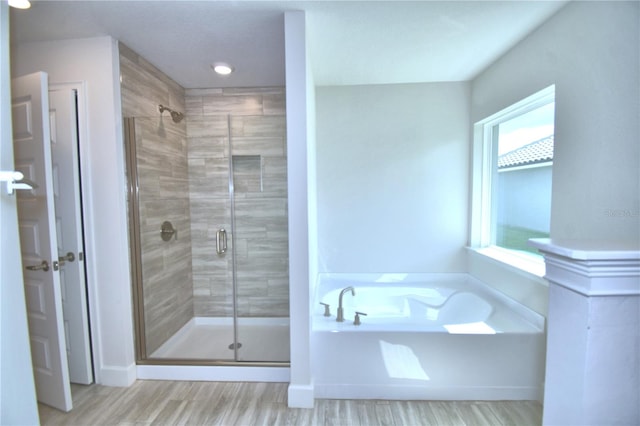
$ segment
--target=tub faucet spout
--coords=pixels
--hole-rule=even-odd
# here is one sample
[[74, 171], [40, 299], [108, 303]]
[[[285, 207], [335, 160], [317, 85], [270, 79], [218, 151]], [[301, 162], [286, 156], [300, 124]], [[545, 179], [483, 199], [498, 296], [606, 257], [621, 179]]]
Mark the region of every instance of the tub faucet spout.
[[352, 296], [355, 296], [355, 292], [354, 288], [350, 286], [345, 288], [340, 292], [339, 299], [339, 305], [338, 307], [336, 321], [339, 322], [344, 322], [344, 312], [342, 304], [343, 302], [343, 296], [345, 292], [351, 291]]

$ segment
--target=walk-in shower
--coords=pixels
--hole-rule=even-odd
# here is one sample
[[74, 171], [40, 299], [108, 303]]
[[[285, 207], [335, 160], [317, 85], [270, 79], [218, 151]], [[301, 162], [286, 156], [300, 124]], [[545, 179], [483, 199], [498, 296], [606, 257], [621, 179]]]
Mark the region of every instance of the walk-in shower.
[[[175, 366], [191, 370], [197, 366], [218, 365], [251, 366], [248, 379], [258, 375], [256, 365], [264, 365], [269, 374], [285, 370], [289, 359], [289, 304], [285, 88], [201, 89], [186, 90], [123, 44], [119, 42], [122, 107], [127, 164], [129, 227], [138, 371], [140, 377], [156, 378], [140, 371]], [[242, 373], [244, 368], [231, 368]], [[229, 371], [223, 368], [206, 370]]]
[[138, 357], [139, 363], [186, 364], [282, 364], [289, 360], [287, 197], [284, 116], [209, 114], [196, 114], [192, 120], [164, 126], [161, 116], [125, 117], [124, 123], [129, 189], [130, 235]]

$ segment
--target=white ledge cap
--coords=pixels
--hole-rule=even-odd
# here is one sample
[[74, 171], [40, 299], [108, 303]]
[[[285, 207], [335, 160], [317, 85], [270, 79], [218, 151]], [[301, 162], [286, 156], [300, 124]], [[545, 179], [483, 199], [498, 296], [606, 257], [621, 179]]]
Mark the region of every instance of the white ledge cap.
[[544, 238], [528, 239], [528, 244], [536, 248], [542, 252], [561, 256], [577, 260], [640, 260], [640, 241], [635, 242], [631, 241], [604, 241], [582, 240], [563, 240]]

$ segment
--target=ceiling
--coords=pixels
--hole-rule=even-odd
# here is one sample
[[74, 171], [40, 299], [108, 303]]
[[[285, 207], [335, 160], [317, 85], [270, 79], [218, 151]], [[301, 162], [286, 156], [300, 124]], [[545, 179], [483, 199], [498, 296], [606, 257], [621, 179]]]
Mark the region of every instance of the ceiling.
[[[470, 80], [564, 5], [565, 1], [269, 1], [222, 1], [218, 0], [182, 1], [71, 1], [33, 0], [31, 9], [10, 11], [11, 44], [109, 35], [121, 41], [186, 88], [273, 86], [284, 85], [284, 10], [305, 10], [309, 55], [316, 85], [343, 85], [459, 81]], [[226, 78], [215, 75], [210, 65], [220, 60], [235, 66], [235, 72]]]

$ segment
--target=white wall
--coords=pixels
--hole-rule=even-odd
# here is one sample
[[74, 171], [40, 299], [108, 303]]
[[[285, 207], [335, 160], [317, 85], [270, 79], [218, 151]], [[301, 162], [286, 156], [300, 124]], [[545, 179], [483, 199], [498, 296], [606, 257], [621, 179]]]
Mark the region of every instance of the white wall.
[[[640, 143], [640, 103], [640, 81], [639, 2], [574, 2], [569, 4], [483, 72], [472, 82], [471, 107], [471, 122], [475, 123], [554, 83], [556, 87], [554, 162], [552, 175], [551, 238], [559, 239], [639, 241], [640, 237]], [[470, 251], [468, 269], [470, 273], [545, 316], [548, 306], [548, 287], [543, 280], [517, 271]], [[631, 216], [615, 217], [606, 215], [608, 210], [630, 211]]]
[[[605, 240], [638, 241], [640, 237], [640, 104], [640, 15], [638, 2], [572, 2], [564, 8], [475, 79], [472, 85], [472, 121], [476, 122], [553, 83], [556, 87], [555, 139], [552, 192], [551, 235], [554, 239]], [[611, 210], [629, 211], [630, 215], [614, 216], [607, 213]]]
[[314, 400], [310, 361], [309, 258], [309, 207], [307, 195], [307, 140], [313, 129], [308, 127], [310, 111], [306, 108], [313, 102], [306, 91], [311, 83], [308, 68], [306, 41], [305, 13], [297, 12], [285, 12], [286, 96], [287, 122], [288, 209], [289, 229], [289, 277], [291, 354], [290, 381], [288, 392], [288, 406], [306, 408], [313, 407]]
[[[318, 185], [317, 172], [316, 112], [316, 89], [311, 67], [309, 55], [307, 55], [306, 77], [307, 81], [306, 93], [307, 103], [306, 107], [307, 115], [307, 184], [308, 218], [309, 258], [309, 274], [310, 294], [314, 294], [316, 280], [318, 273], [318, 224], [317, 187]], [[308, 302], [312, 302], [311, 297]]]
[[85, 93], [80, 93], [79, 110], [81, 124], [87, 124], [80, 131], [81, 174], [83, 187], [87, 273], [96, 381], [105, 385], [126, 386], [135, 381], [135, 363], [127, 225], [126, 188], [122, 134], [118, 52], [116, 41], [109, 37], [23, 44], [12, 49], [12, 75], [17, 76], [41, 70], [49, 73], [49, 83], [81, 83]]
[[[640, 91], [640, 2], [571, 2], [476, 78], [472, 83], [472, 123], [480, 120], [552, 84], [556, 87], [555, 137], [552, 185], [551, 237], [556, 240], [570, 239], [594, 242], [602, 247], [612, 246], [611, 241], [637, 246], [640, 236]], [[557, 305], [558, 299], [549, 300], [548, 288], [496, 265], [494, 261], [483, 259], [476, 253], [470, 253], [469, 270], [533, 309], [546, 314], [548, 305]], [[607, 396], [594, 398], [587, 405], [571, 394], [573, 382], [593, 373], [579, 367], [573, 381], [547, 380], [547, 392], [554, 395], [571, 395], [564, 399], [553, 401], [559, 408], [545, 409], [544, 424], [567, 424], [567, 417], [553, 417], [548, 413], [584, 413], [586, 407], [597, 412], [608, 412], [611, 406]], [[549, 336], [573, 324], [578, 329], [586, 330], [604, 314], [594, 309], [577, 322], [566, 321], [579, 313], [561, 308], [561, 318], [549, 316]], [[586, 356], [592, 359], [610, 359], [611, 345], [605, 348], [592, 347]], [[559, 356], [565, 366], [579, 364], [585, 355], [573, 356], [565, 350]], [[607, 388], [587, 386], [586, 394], [610, 393]], [[610, 216], [607, 211], [629, 211], [629, 216]], [[610, 336], [620, 336], [607, 319]], [[614, 386], [624, 386], [627, 381], [606, 380]], [[614, 376], [618, 373], [612, 364], [604, 368]], [[581, 269], [580, 274], [588, 276], [587, 271]], [[625, 378], [634, 372], [624, 371]], [[624, 407], [616, 407], [615, 411], [624, 411]], [[553, 360], [554, 352], [546, 354]]]
[[[18, 231], [16, 196], [6, 194], [6, 183], [0, 183], [0, 270], [0, 425], [26, 425], [39, 424], [39, 419], [31, 358], [21, 260]], [[0, 128], [0, 171], [14, 171], [14, 166], [10, 100], [9, 35], [9, 12], [7, 2], [1, 1], [0, 6]]]
[[429, 83], [424, 84], [324, 87], [317, 87], [317, 165], [319, 272], [464, 272], [466, 268], [464, 248], [467, 238], [469, 171], [469, 83]]

